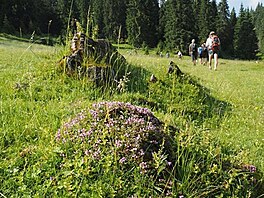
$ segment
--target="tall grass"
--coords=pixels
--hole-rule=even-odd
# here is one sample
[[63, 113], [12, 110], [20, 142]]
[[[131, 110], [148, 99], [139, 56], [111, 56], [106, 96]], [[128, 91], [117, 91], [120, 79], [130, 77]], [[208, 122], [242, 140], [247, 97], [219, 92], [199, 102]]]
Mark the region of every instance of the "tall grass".
[[[254, 179], [260, 180], [261, 174], [256, 173], [263, 171], [263, 124], [261, 119], [263, 107], [261, 96], [264, 91], [259, 79], [263, 71], [261, 63], [220, 60], [219, 71], [210, 71], [204, 66], [193, 66], [187, 56], [182, 60], [161, 58], [153, 54], [146, 56], [140, 51], [133, 55], [120, 47], [121, 52], [132, 66], [125, 91], [121, 93], [113, 87], [110, 91], [95, 86], [88, 80], [71, 77], [57, 71], [57, 62], [65, 51], [59, 47], [50, 47], [32, 44], [31, 50], [27, 50], [28, 44], [10, 40], [0, 37], [0, 77], [1, 81], [0, 88], [1, 95], [0, 108], [0, 158], [0, 192], [2, 197], [43, 197], [47, 196], [64, 197], [82, 196], [97, 197], [151, 197], [210, 197], [236, 197], [253, 197], [264, 192], [254, 190]], [[76, 144], [70, 141], [65, 144], [56, 141], [58, 130], [74, 119], [83, 109], [90, 110], [92, 103], [112, 100], [119, 101], [146, 108], [163, 122], [164, 132], [170, 139], [170, 146], [163, 144], [161, 140], [151, 156], [150, 161], [146, 161], [141, 158], [125, 162], [123, 156], [119, 156], [117, 151], [126, 154], [125, 149], [120, 151], [113, 143], [116, 137], [127, 141], [121, 127], [117, 116], [113, 130], [121, 132], [108, 134], [109, 130], [104, 126], [111, 117], [106, 108], [97, 130], [92, 143], [87, 138], [85, 143]], [[176, 62], [184, 72], [190, 74], [182, 78], [166, 75], [169, 60]], [[90, 157], [85, 151], [97, 145], [103, 155], [99, 159]], [[88, 122], [72, 124], [72, 134], [77, 135], [79, 130], [92, 123]], [[156, 84], [149, 84], [149, 77], [153, 72], [159, 80]], [[246, 168], [243, 170], [245, 163], [256, 166], [257, 172]], [[130, 125], [129, 131], [139, 133], [138, 125]], [[128, 117], [130, 111], [115, 111]], [[152, 165], [145, 172], [146, 165]]]

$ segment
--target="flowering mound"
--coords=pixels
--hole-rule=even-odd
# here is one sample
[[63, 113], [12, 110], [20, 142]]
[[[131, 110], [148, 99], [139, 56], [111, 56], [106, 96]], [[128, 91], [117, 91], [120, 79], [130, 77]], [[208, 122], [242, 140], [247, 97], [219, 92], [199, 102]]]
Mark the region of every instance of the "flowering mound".
[[81, 112], [76, 116], [61, 126], [57, 133], [56, 138], [58, 145], [56, 151], [59, 155], [57, 159], [56, 170], [56, 178], [52, 180], [54, 188], [62, 189], [61, 193], [77, 193], [81, 197], [135, 197], [184, 197], [197, 197], [201, 194], [205, 197], [232, 197], [232, 195], [243, 195], [255, 188], [255, 182], [256, 170], [254, 166], [239, 168], [234, 158], [237, 154], [210, 138], [208, 133], [199, 131], [195, 133], [188, 131], [182, 131], [175, 136], [170, 132], [176, 132], [175, 128], [165, 126], [160, 120], [155, 117], [149, 109], [121, 102], [101, 102], [94, 104], [90, 108]]
[[[58, 131], [56, 138], [59, 141], [63, 144], [70, 145], [67, 149], [67, 153], [71, 148], [75, 154], [80, 151], [82, 155], [86, 156], [90, 159], [97, 160], [103, 160], [107, 156], [112, 155], [119, 165], [131, 162], [138, 164], [142, 172], [145, 172], [151, 169], [153, 165], [151, 161], [158, 153], [162, 156], [164, 163], [170, 164], [166, 157], [170, 152], [170, 144], [167, 137], [164, 132], [164, 124], [156, 118], [149, 109], [132, 105], [128, 103], [116, 102], [100, 102], [93, 105], [91, 109], [83, 111], [74, 118], [64, 124]], [[75, 149], [76, 145], [82, 148]]]

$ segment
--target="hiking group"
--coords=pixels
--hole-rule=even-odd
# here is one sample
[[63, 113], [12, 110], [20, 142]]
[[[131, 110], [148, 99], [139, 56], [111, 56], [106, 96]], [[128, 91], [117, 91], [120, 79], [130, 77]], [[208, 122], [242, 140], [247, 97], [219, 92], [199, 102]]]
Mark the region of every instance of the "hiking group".
[[200, 60], [200, 64], [204, 64], [203, 65], [207, 64], [208, 61], [209, 63], [209, 69], [212, 69], [212, 63], [214, 59], [214, 70], [217, 70], [218, 62], [218, 56], [220, 48], [220, 40], [214, 31], [213, 31], [211, 32], [210, 32], [209, 36], [206, 41], [206, 43], [202, 43], [201, 46], [197, 47], [197, 44], [195, 43], [195, 39], [192, 39], [191, 43], [189, 46], [189, 53], [191, 57], [193, 64], [196, 65], [197, 61], [198, 56]]

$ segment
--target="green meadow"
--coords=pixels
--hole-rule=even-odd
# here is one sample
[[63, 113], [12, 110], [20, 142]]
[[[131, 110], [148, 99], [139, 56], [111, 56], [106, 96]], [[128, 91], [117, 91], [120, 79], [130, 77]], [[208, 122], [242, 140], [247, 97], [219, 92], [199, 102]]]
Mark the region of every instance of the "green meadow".
[[[190, 57], [185, 56], [180, 60], [173, 53], [169, 58], [156, 56], [154, 49], [148, 56], [141, 49], [136, 52], [125, 45], [117, 46], [130, 65], [122, 91], [118, 90], [114, 87], [96, 87], [89, 79], [70, 76], [59, 69], [59, 60], [70, 51], [60, 46], [46, 46], [12, 39], [0, 34], [0, 191], [0, 197], [259, 197], [263, 196], [264, 150], [264, 62], [219, 59], [218, 71], [209, 70], [207, 66], [198, 64], [193, 67]], [[110, 147], [99, 146], [103, 156], [99, 159], [92, 159], [83, 154], [84, 147], [91, 147], [104, 139], [98, 133], [94, 138], [95, 143], [71, 142], [61, 143], [56, 140], [56, 135], [63, 125], [83, 110], [90, 107], [94, 104], [103, 101], [118, 101], [128, 103], [148, 109], [167, 126], [173, 126], [179, 130], [173, 137], [171, 152], [175, 156], [173, 169], [162, 165], [166, 161], [160, 150], [152, 154], [154, 160], [152, 168], [142, 172], [142, 161], [127, 162], [126, 167], [122, 166], [123, 161], [118, 158], [116, 147], [111, 156]], [[178, 65], [185, 77], [181, 79], [166, 75], [170, 61]], [[159, 81], [155, 83], [148, 82], [152, 73]], [[256, 171], [244, 170], [246, 166], [256, 167]], [[130, 133], [137, 131], [133, 126]]]
[[262, 79], [264, 67], [264, 63], [261, 61], [250, 61], [230, 60], [220, 59], [219, 62], [218, 71], [209, 70], [207, 66], [200, 65], [199, 63], [195, 66], [193, 66], [189, 57], [185, 57], [181, 60], [178, 59], [176, 54], [173, 58], [160, 58], [154, 55], [147, 56], [143, 55], [132, 56], [123, 52], [128, 61], [138, 65], [153, 73], [158, 77], [163, 75], [167, 71], [170, 60], [173, 60], [180, 68], [183, 72], [199, 79], [199, 81], [204, 87], [208, 88], [213, 96], [218, 99], [227, 102], [232, 106], [232, 110], [229, 115], [221, 120], [221, 125], [210, 129], [210, 133], [212, 133], [223, 141], [227, 142], [237, 149], [246, 151], [250, 156], [248, 160], [252, 163], [257, 163], [260, 168], [264, 170], [263, 150], [264, 146], [263, 121], [264, 87], [262, 84]]

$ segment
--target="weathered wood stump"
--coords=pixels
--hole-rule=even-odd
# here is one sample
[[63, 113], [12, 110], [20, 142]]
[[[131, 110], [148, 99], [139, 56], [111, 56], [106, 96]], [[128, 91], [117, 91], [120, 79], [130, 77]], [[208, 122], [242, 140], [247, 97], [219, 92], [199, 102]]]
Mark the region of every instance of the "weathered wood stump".
[[69, 75], [75, 73], [80, 75], [86, 76], [92, 81], [96, 83], [96, 85], [108, 83], [112, 83], [117, 81], [125, 74], [126, 66], [127, 66], [125, 58], [121, 55], [111, 43], [105, 40], [94, 40], [90, 38], [86, 37], [86, 34], [79, 33], [75, 34], [71, 41], [71, 55], [63, 57], [65, 64], [65, 69]]

